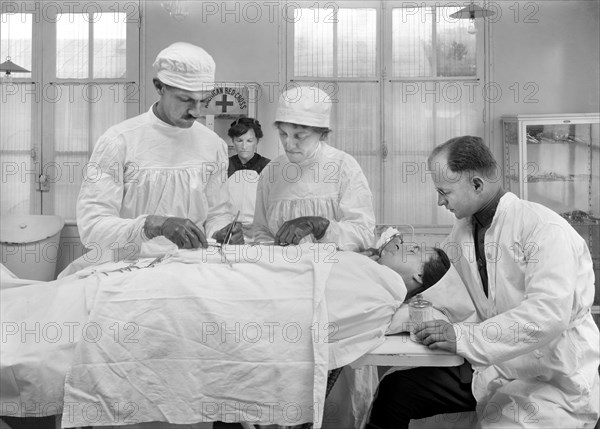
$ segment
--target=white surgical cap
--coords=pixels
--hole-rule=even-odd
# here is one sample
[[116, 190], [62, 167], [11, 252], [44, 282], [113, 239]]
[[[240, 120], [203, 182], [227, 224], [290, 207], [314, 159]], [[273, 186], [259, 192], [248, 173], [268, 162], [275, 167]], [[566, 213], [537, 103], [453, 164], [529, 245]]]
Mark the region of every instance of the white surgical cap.
[[330, 127], [330, 114], [332, 103], [331, 98], [323, 91], [315, 87], [297, 86], [286, 91], [281, 94], [275, 118], [275, 122], [285, 122], [299, 125], [328, 128]]
[[214, 89], [215, 75], [215, 63], [212, 57], [203, 49], [197, 46], [187, 43], [181, 42], [177, 42], [162, 50], [157, 56], [153, 66], [156, 72], [156, 77], [166, 84], [178, 88], [190, 91], [201, 91]]

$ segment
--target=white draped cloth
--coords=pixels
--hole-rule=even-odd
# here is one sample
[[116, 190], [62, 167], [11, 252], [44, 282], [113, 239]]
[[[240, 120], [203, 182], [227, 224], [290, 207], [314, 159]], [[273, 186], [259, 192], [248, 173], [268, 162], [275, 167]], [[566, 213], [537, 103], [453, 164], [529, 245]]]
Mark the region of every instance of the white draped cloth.
[[[290, 162], [285, 154], [276, 158], [262, 171], [258, 186], [253, 226], [250, 239], [259, 242], [273, 240], [280, 227], [287, 221], [306, 216], [319, 216], [327, 218], [330, 223], [324, 235], [318, 241], [322, 243], [333, 243], [341, 250], [359, 251], [373, 246], [374, 240], [375, 219], [372, 194], [367, 180], [358, 162], [350, 155], [321, 141], [315, 153], [299, 164]], [[364, 420], [378, 381], [376, 368], [345, 368], [328, 398], [325, 428], [359, 428]], [[314, 236], [308, 235], [300, 243], [315, 241]]]
[[113, 126], [99, 138], [87, 167], [77, 203], [77, 222], [82, 243], [90, 252], [77, 260], [63, 275], [70, 274], [93, 263], [103, 262], [163, 253], [174, 244], [164, 237], [157, 237], [149, 241], [141, 231], [147, 215], [157, 215], [189, 218], [203, 230], [208, 238], [215, 232], [232, 221], [231, 207], [226, 182], [228, 161], [226, 143], [211, 130], [196, 121], [190, 129], [183, 129], [165, 123], [154, 114], [151, 108], [148, 112]]
[[114, 271], [129, 265], [125, 261], [94, 266], [61, 280], [2, 290], [0, 300], [2, 321], [6, 338], [0, 351], [1, 407], [13, 416], [63, 414], [63, 427], [129, 424], [156, 421], [183, 424], [216, 420], [292, 425], [314, 420], [318, 428], [322, 416], [327, 370], [348, 364], [383, 343], [386, 330], [407, 293], [400, 275], [360, 254], [338, 251], [330, 244], [307, 244], [300, 246], [227, 246], [221, 253], [218, 248], [181, 250], [149, 269], [152, 259], [140, 259], [130, 271]]
[[[271, 241], [285, 221], [305, 216], [320, 216], [328, 219], [330, 224], [325, 234], [319, 241], [334, 243], [342, 250], [362, 250], [372, 246], [374, 242], [375, 219], [372, 194], [365, 176], [359, 164], [352, 156], [321, 142], [315, 154], [299, 164], [291, 163], [285, 154], [275, 158], [261, 174], [258, 187], [254, 219], [254, 241]], [[314, 241], [312, 235], [305, 238], [304, 241]]]

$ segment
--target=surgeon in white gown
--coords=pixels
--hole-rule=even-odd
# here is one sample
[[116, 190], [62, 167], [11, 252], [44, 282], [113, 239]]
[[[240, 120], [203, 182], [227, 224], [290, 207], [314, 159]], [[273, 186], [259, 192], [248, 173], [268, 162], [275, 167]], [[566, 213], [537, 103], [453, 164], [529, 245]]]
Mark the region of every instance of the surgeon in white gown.
[[[160, 51], [153, 65], [157, 75], [152, 82], [160, 98], [147, 112], [112, 127], [99, 138], [90, 160], [77, 202], [77, 222], [81, 241], [90, 251], [70, 265], [60, 276], [68, 275], [90, 264], [166, 253], [168, 248], [190, 248], [207, 247], [207, 237], [222, 239], [233, 216], [226, 185], [227, 145], [215, 133], [196, 121], [202, 113], [202, 103], [215, 87], [215, 63], [211, 56], [201, 48], [187, 43], [178, 42]], [[243, 239], [240, 225], [236, 224], [231, 243], [241, 243]]]
[[[358, 162], [350, 155], [329, 145], [327, 141], [330, 132], [332, 99], [318, 88], [298, 86], [281, 93], [274, 123], [279, 131], [280, 140], [285, 153], [276, 158], [263, 170], [259, 181], [251, 240], [258, 242], [271, 241], [282, 245], [308, 242], [333, 243], [339, 250], [362, 251], [374, 245], [375, 219], [372, 194], [367, 180]], [[378, 380], [376, 368], [364, 368], [356, 369], [344, 368], [326, 404], [324, 427], [347, 428], [359, 427], [364, 419]]]
[[280, 98], [275, 120], [285, 154], [274, 159], [263, 171], [259, 182], [254, 219], [255, 241], [273, 240], [278, 244], [295, 244], [308, 241], [335, 243], [339, 249], [357, 251], [366, 249], [373, 245], [375, 222], [372, 195], [368, 182], [358, 162], [350, 155], [329, 145], [327, 139], [330, 132], [330, 113], [332, 101], [326, 93], [316, 88], [297, 87], [283, 93]]

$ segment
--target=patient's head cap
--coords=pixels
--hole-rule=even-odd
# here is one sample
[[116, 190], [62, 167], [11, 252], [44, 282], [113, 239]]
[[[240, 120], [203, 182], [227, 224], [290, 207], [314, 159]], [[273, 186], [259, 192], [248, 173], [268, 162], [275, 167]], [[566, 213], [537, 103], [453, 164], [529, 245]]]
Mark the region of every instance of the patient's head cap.
[[156, 77], [166, 84], [178, 88], [190, 91], [202, 91], [214, 89], [215, 75], [215, 63], [211, 55], [201, 48], [191, 44], [183, 42], [176, 42], [161, 51], [157, 56], [153, 66], [156, 72]]
[[324, 128], [330, 128], [330, 114], [332, 105], [332, 101], [328, 94], [321, 90], [315, 87], [301, 86], [296, 86], [287, 90], [281, 94], [275, 118], [275, 122], [285, 122], [300, 125]]

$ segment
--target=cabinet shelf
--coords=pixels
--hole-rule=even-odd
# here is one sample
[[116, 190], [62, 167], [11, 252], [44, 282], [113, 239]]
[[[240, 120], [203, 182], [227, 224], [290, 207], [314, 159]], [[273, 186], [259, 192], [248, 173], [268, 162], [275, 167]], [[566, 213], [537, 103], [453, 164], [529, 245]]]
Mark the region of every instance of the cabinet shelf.
[[[585, 174], [575, 175], [563, 175], [556, 173], [555, 174], [543, 175], [530, 175], [526, 176], [526, 181], [524, 177], [524, 181], [527, 183], [546, 182], [583, 182], [587, 183], [590, 179], [590, 175]], [[514, 182], [518, 182], [520, 180], [517, 175], [511, 174], [506, 177]]]
[[583, 226], [600, 227], [600, 219], [593, 220], [580, 221], [576, 221], [566, 218], [565, 218], [571, 226]]
[[[589, 146], [590, 143], [577, 138], [571, 137], [564, 138], [560, 139], [556, 139], [545, 137], [537, 138], [527, 134], [527, 144], [548, 144], [552, 145], [557, 144], [576, 145], [580, 145]], [[518, 144], [517, 142], [513, 144]]]

